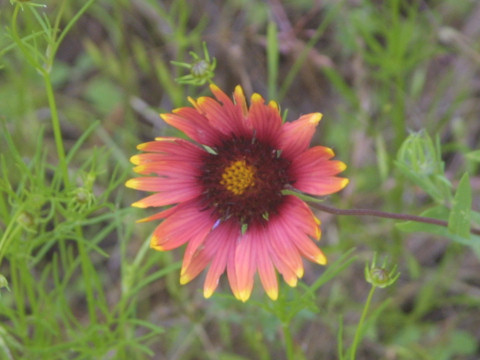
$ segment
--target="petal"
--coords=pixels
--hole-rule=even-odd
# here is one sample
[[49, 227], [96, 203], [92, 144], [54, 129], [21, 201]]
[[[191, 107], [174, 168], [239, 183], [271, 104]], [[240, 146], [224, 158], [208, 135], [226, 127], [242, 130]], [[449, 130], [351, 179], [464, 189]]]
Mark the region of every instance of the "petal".
[[173, 164], [177, 163], [182, 166], [193, 165], [198, 166], [202, 164], [202, 160], [199, 156], [195, 158], [188, 158], [181, 155], [162, 153], [143, 153], [132, 156], [130, 159], [131, 162], [138, 166], [145, 166], [149, 165], [153, 163], [160, 163], [169, 162]]
[[323, 115], [319, 113], [310, 113], [302, 116], [295, 121], [283, 125], [281, 134], [280, 135], [280, 146], [283, 156], [289, 159], [293, 159], [296, 156], [307, 150], [309, 146], [317, 126]]
[[[144, 164], [136, 166], [133, 170], [137, 173], [143, 175], [155, 174], [160, 176], [177, 179], [177, 181], [187, 181], [189, 180], [196, 183], [197, 181], [196, 179], [201, 175], [201, 171], [202, 163], [189, 163], [177, 161], [158, 161], [156, 162], [151, 162]], [[151, 154], [143, 154], [146, 155], [153, 155]]]
[[164, 121], [182, 131], [192, 139], [202, 144], [213, 146], [217, 143], [221, 134], [218, 130], [212, 127], [207, 119], [195, 109], [186, 107], [175, 109], [172, 113], [160, 115]]
[[151, 247], [157, 250], [162, 251], [170, 250], [180, 246], [187, 242], [198, 243], [202, 243], [209, 232], [210, 232], [216, 220], [211, 217], [209, 213], [200, 210], [201, 204], [195, 201], [191, 201], [182, 204], [177, 207], [176, 211], [163, 221], [154, 231], [151, 242]]
[[233, 294], [238, 299], [240, 299], [240, 294], [238, 282], [237, 277], [236, 267], [235, 260], [235, 251], [231, 251], [228, 256], [227, 263], [227, 271], [228, 281]]
[[153, 215], [143, 219], [137, 220], [137, 223], [152, 221], [153, 220], [164, 219], [168, 217], [178, 210], [179, 206], [180, 205], [176, 205]]
[[238, 241], [235, 252], [235, 262], [236, 276], [238, 288], [238, 294], [237, 298], [245, 303], [249, 298], [253, 289], [255, 270], [256, 272], [256, 250], [255, 246], [257, 241], [262, 241], [260, 232], [255, 227], [251, 227], [247, 231]]
[[184, 159], [184, 161], [192, 160], [194, 161], [200, 158], [205, 152], [203, 149], [195, 145], [190, 142], [183, 139], [172, 137], [158, 137], [153, 141], [149, 142], [138, 145], [136, 149], [146, 152], [162, 153], [164, 154], [175, 155]]
[[294, 182], [294, 187], [301, 191], [316, 195], [327, 195], [338, 191], [344, 188], [349, 183], [348, 179], [334, 176], [346, 169], [346, 165], [342, 161], [326, 160], [331, 156], [331, 152], [327, 151], [322, 147], [314, 147], [294, 158], [290, 167], [290, 175]]
[[303, 233], [297, 230], [287, 223], [282, 222], [281, 214], [274, 219], [270, 220], [268, 224], [268, 229], [271, 234], [270, 242], [272, 251], [274, 251], [282, 262], [288, 266], [295, 274], [298, 278], [302, 277], [304, 272], [302, 260], [297, 249], [292, 242], [292, 237], [297, 236], [300, 234], [303, 235]]
[[[235, 105], [239, 107], [240, 108], [245, 121], [246, 121], [248, 113], [248, 109], [244, 93], [242, 87], [237, 85], [235, 88], [233, 97], [235, 101]], [[247, 128], [251, 128], [251, 126], [247, 126]]]
[[267, 294], [272, 300], [276, 300], [278, 297], [278, 284], [276, 272], [269, 254], [268, 249], [267, 239], [263, 238], [258, 240], [256, 249], [257, 255], [257, 267], [259, 275], [260, 280]]
[[155, 177], [144, 177], [134, 178], [127, 181], [125, 185], [130, 188], [138, 190], [147, 191], [174, 191], [178, 188], [182, 189], [185, 185], [193, 188], [200, 188], [197, 183], [193, 179], [184, 183], [180, 184], [176, 181], [171, 181], [173, 180], [168, 178], [162, 177]]
[[[217, 100], [209, 97], [201, 97], [194, 101], [193, 99], [189, 99], [190, 101], [199, 112], [206, 117], [212, 126], [220, 131], [225, 135], [230, 136], [234, 134], [237, 136], [251, 134], [251, 130], [247, 125], [244, 113], [244, 104], [240, 102], [239, 104], [234, 104], [226, 94], [215, 85], [213, 84], [209, 86]], [[238, 89], [236, 89], [236, 96], [241, 100]]]
[[147, 191], [156, 191], [157, 193], [144, 198], [132, 204], [132, 206], [141, 208], [165, 206], [190, 200], [200, 195], [202, 191], [201, 187], [197, 184], [195, 179], [180, 182], [176, 179], [172, 179], [159, 177], [146, 177], [144, 178], [136, 178], [128, 180], [125, 185], [130, 188]]
[[321, 265], [327, 265], [327, 259], [325, 255], [309, 237], [305, 236], [299, 236], [292, 239], [293, 242], [302, 255], [309, 260], [313, 262], [317, 263]]
[[264, 104], [264, 100], [261, 95], [254, 93], [251, 98], [251, 103], [249, 111], [249, 118], [254, 129], [256, 138], [261, 141], [265, 142], [278, 149], [278, 140], [281, 133], [282, 122], [277, 105], [273, 102], [271, 102], [267, 105]]
[[[222, 223], [215, 227], [216, 221], [212, 224], [211, 229], [213, 229], [205, 240], [205, 242], [189, 242], [184, 255], [182, 267], [182, 274], [189, 265], [192, 260], [196, 255], [196, 254], [201, 247], [206, 247], [207, 241], [211, 248], [212, 244], [215, 246], [222, 244], [223, 239], [230, 239], [232, 235], [229, 233], [237, 229], [238, 232], [238, 225], [236, 228], [232, 227], [227, 223]], [[221, 236], [225, 237], [222, 239]]]
[[321, 235], [320, 225], [320, 221], [313, 213], [306, 203], [297, 197], [295, 196], [286, 196], [280, 209], [280, 213], [282, 216], [284, 222], [298, 228], [304, 233], [312, 237], [317, 240], [319, 240]]
[[325, 266], [327, 259], [323, 253], [313, 242], [307, 235], [311, 236], [318, 240], [320, 236], [319, 221], [304, 202], [295, 196], [287, 196], [281, 209], [278, 216], [271, 221], [278, 222], [277, 227], [282, 233], [286, 234], [292, 245], [305, 257], [309, 260]]
[[226, 222], [221, 224], [214, 230], [209, 235], [205, 242], [205, 246], [206, 248], [212, 245], [214, 255], [204, 283], [204, 297], [209, 298], [217, 288], [220, 276], [225, 270], [228, 258], [234, 254], [236, 242], [240, 233], [238, 226], [232, 222]]
[[288, 265], [284, 263], [282, 259], [278, 256], [276, 252], [272, 250], [272, 248], [271, 244], [272, 240], [270, 239], [269, 238], [268, 248], [270, 256], [270, 260], [271, 259], [273, 264], [280, 274], [282, 274], [284, 280], [289, 286], [294, 287], [297, 285], [297, 278], [296, 274], [292, 271]]
[[184, 285], [191, 281], [203, 271], [211, 260], [213, 254], [209, 253], [203, 251], [196, 254], [196, 255], [189, 265], [183, 272], [180, 277], [180, 284]]

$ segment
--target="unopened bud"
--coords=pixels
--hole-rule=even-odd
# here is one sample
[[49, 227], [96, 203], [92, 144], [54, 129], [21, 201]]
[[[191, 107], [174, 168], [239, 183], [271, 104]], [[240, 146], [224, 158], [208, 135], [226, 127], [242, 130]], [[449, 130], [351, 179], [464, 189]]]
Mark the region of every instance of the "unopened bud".
[[371, 265], [367, 263], [365, 267], [365, 275], [366, 281], [374, 286], [382, 288], [389, 286], [395, 283], [398, 278], [399, 278], [400, 274], [397, 270], [397, 265], [394, 265], [389, 271], [387, 268], [387, 262], [385, 259], [381, 266], [376, 266], [376, 260], [377, 256], [375, 252]]
[[23, 227], [29, 229], [27, 228], [32, 228], [35, 224], [35, 220], [33, 215], [28, 212], [24, 211], [23, 211], [18, 215], [17, 219], [18, 223]]

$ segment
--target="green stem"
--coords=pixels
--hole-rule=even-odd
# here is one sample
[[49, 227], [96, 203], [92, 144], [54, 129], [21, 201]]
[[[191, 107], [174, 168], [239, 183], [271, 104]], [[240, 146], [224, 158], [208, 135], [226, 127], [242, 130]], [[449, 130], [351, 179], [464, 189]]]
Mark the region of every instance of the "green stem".
[[289, 328], [289, 324], [285, 322], [282, 326], [283, 333], [284, 337], [285, 346], [287, 358], [289, 360], [295, 360], [293, 346], [293, 341], [291, 333]]
[[51, 118], [55, 141], [57, 150], [57, 154], [59, 161], [59, 167], [63, 180], [65, 187], [68, 187], [69, 183], [68, 170], [62, 135], [60, 125], [56, 103], [53, 88], [50, 77], [49, 73], [45, 72], [43, 74], [48, 101], [51, 114]]
[[372, 286], [368, 295], [362, 314], [356, 330], [354, 338], [351, 349], [351, 360], [355, 360], [356, 355], [356, 351], [362, 336], [363, 330], [363, 325], [371, 303], [372, 298], [376, 288], [376, 286]]
[[[379, 210], [371, 209], [341, 209], [318, 203], [319, 202], [312, 202], [310, 206], [321, 211], [322, 211], [336, 215], [357, 216], [371, 216], [376, 217], [393, 219], [407, 221], [412, 221], [422, 223], [431, 224], [444, 227], [448, 227], [448, 222], [443, 220], [428, 217], [413, 215], [387, 212]], [[476, 228], [471, 228], [469, 232], [476, 235], [480, 235], [480, 229]], [[289, 194], [292, 192], [286, 192], [285, 190], [284, 194]], [[314, 201], [318, 201], [319, 200], [313, 197]], [[313, 201], [307, 198], [306, 202], [307, 201]]]
[[[17, 27], [17, 18], [21, 5], [17, 4], [12, 15], [12, 36], [22, 54], [29, 63], [33, 67], [41, 74], [44, 79], [45, 88], [47, 95], [50, 110], [51, 114], [51, 118], [58, 158], [59, 158], [59, 167], [64, 183], [65, 187], [68, 187], [69, 182], [68, 171], [64, 147], [56, 103], [53, 88], [50, 77], [49, 71], [47, 70], [33, 58], [29, 50], [25, 46], [22, 39], [20, 38]], [[54, 60], [47, 60], [51, 62]]]
[[[84, 282], [87, 306], [91, 323], [96, 324], [97, 322], [97, 318], [95, 306], [95, 301], [94, 290], [92, 284], [94, 274], [91, 274], [91, 267], [92, 265], [83, 241], [82, 240], [78, 240], [77, 243], [79, 255], [80, 259]], [[82, 228], [78, 227], [76, 230], [78, 235], [78, 239], [83, 239], [84, 239]]]
[[38, 66], [38, 62], [33, 58], [28, 50], [24, 47], [23, 41], [20, 37], [18, 33], [17, 25], [17, 21], [18, 13], [21, 8], [21, 4], [17, 3], [14, 10], [12, 17], [11, 27], [12, 31], [11, 30], [12, 37], [15, 43], [27, 61], [30, 65], [39, 70], [43, 76], [44, 69]]
[[10, 245], [11, 241], [15, 238], [17, 234], [21, 229], [20, 225], [17, 224], [17, 217], [14, 217], [11, 221], [0, 240], [0, 265], [1, 265], [3, 258], [7, 251]]

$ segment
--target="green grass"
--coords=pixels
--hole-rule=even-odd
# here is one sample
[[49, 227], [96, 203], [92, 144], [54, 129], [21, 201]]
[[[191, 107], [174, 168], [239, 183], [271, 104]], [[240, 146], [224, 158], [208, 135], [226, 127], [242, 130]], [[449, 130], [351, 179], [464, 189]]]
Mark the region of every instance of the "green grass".
[[[469, 234], [469, 226], [480, 228], [479, 86], [480, 30], [477, 24], [480, 5], [473, 1], [277, 1], [230, 0], [222, 2], [175, 0], [171, 1], [37, 0], [48, 7], [0, 0], [0, 255], [0, 359], [327, 359], [474, 360], [480, 358], [480, 296], [480, 236]], [[340, 208], [370, 208], [446, 219], [449, 228], [368, 217], [335, 216], [317, 212], [322, 222], [322, 247], [330, 259], [327, 268], [306, 263], [306, 276], [294, 290], [282, 284], [279, 300], [272, 303], [259, 288], [245, 305], [234, 299], [225, 282], [211, 299], [205, 300], [200, 291], [202, 278], [182, 287], [178, 284], [182, 250], [163, 253], [152, 251], [147, 244], [155, 223], [135, 224], [147, 212], [129, 207], [141, 195], [122, 186], [133, 175], [129, 157], [136, 153], [136, 145], [162, 135], [179, 135], [156, 115], [187, 104], [186, 97], [208, 94], [207, 87], [178, 83], [175, 79], [189, 74], [186, 68], [172, 65], [171, 61], [191, 63], [191, 50], [203, 58], [203, 41], [216, 61], [214, 81], [229, 94], [240, 83], [249, 95], [254, 91], [279, 102], [290, 121], [302, 114], [321, 111], [324, 115], [313, 143], [333, 147], [338, 158], [348, 164], [349, 187], [325, 201]], [[402, 272], [398, 281], [386, 289], [370, 287], [362, 271], [376, 253]]]

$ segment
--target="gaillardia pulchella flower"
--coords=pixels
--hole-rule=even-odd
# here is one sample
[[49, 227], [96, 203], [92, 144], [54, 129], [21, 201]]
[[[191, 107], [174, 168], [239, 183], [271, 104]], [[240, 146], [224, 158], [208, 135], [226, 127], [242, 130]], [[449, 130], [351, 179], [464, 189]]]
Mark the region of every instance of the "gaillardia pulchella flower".
[[236, 86], [232, 100], [214, 84], [210, 86], [216, 100], [210, 97], [201, 97], [196, 100], [188, 98], [194, 107], [183, 107], [161, 116], [167, 123], [185, 133], [193, 142], [174, 137], [160, 137], [153, 141], [139, 145], [138, 149], [144, 152], [131, 158], [137, 173], [151, 176], [131, 179], [125, 185], [131, 188], [155, 193], [133, 204], [139, 208], [173, 206], [140, 221], [163, 220], [151, 236], [151, 248], [165, 252], [187, 243], [179, 282], [185, 285], [209, 265], [204, 284], [204, 295], [209, 298], [217, 287], [220, 276], [226, 271], [231, 289], [236, 298], [245, 301], [251, 296], [256, 271], [268, 296], [274, 300], [279, 296], [276, 269], [290, 286], [296, 286], [298, 278], [303, 276], [302, 256], [318, 264], [326, 264], [326, 258], [313, 240], [320, 240], [320, 223], [305, 202], [293, 195], [291, 191], [299, 191], [313, 195], [326, 195], [339, 191], [347, 185], [348, 179], [335, 176], [346, 168], [343, 162], [330, 159], [335, 155], [331, 149], [321, 146], [309, 147], [316, 127], [322, 116], [319, 112], [305, 115], [294, 121], [283, 124], [277, 104], [273, 102], [266, 104], [260, 94], [253, 94], [248, 108], [241, 86]]

